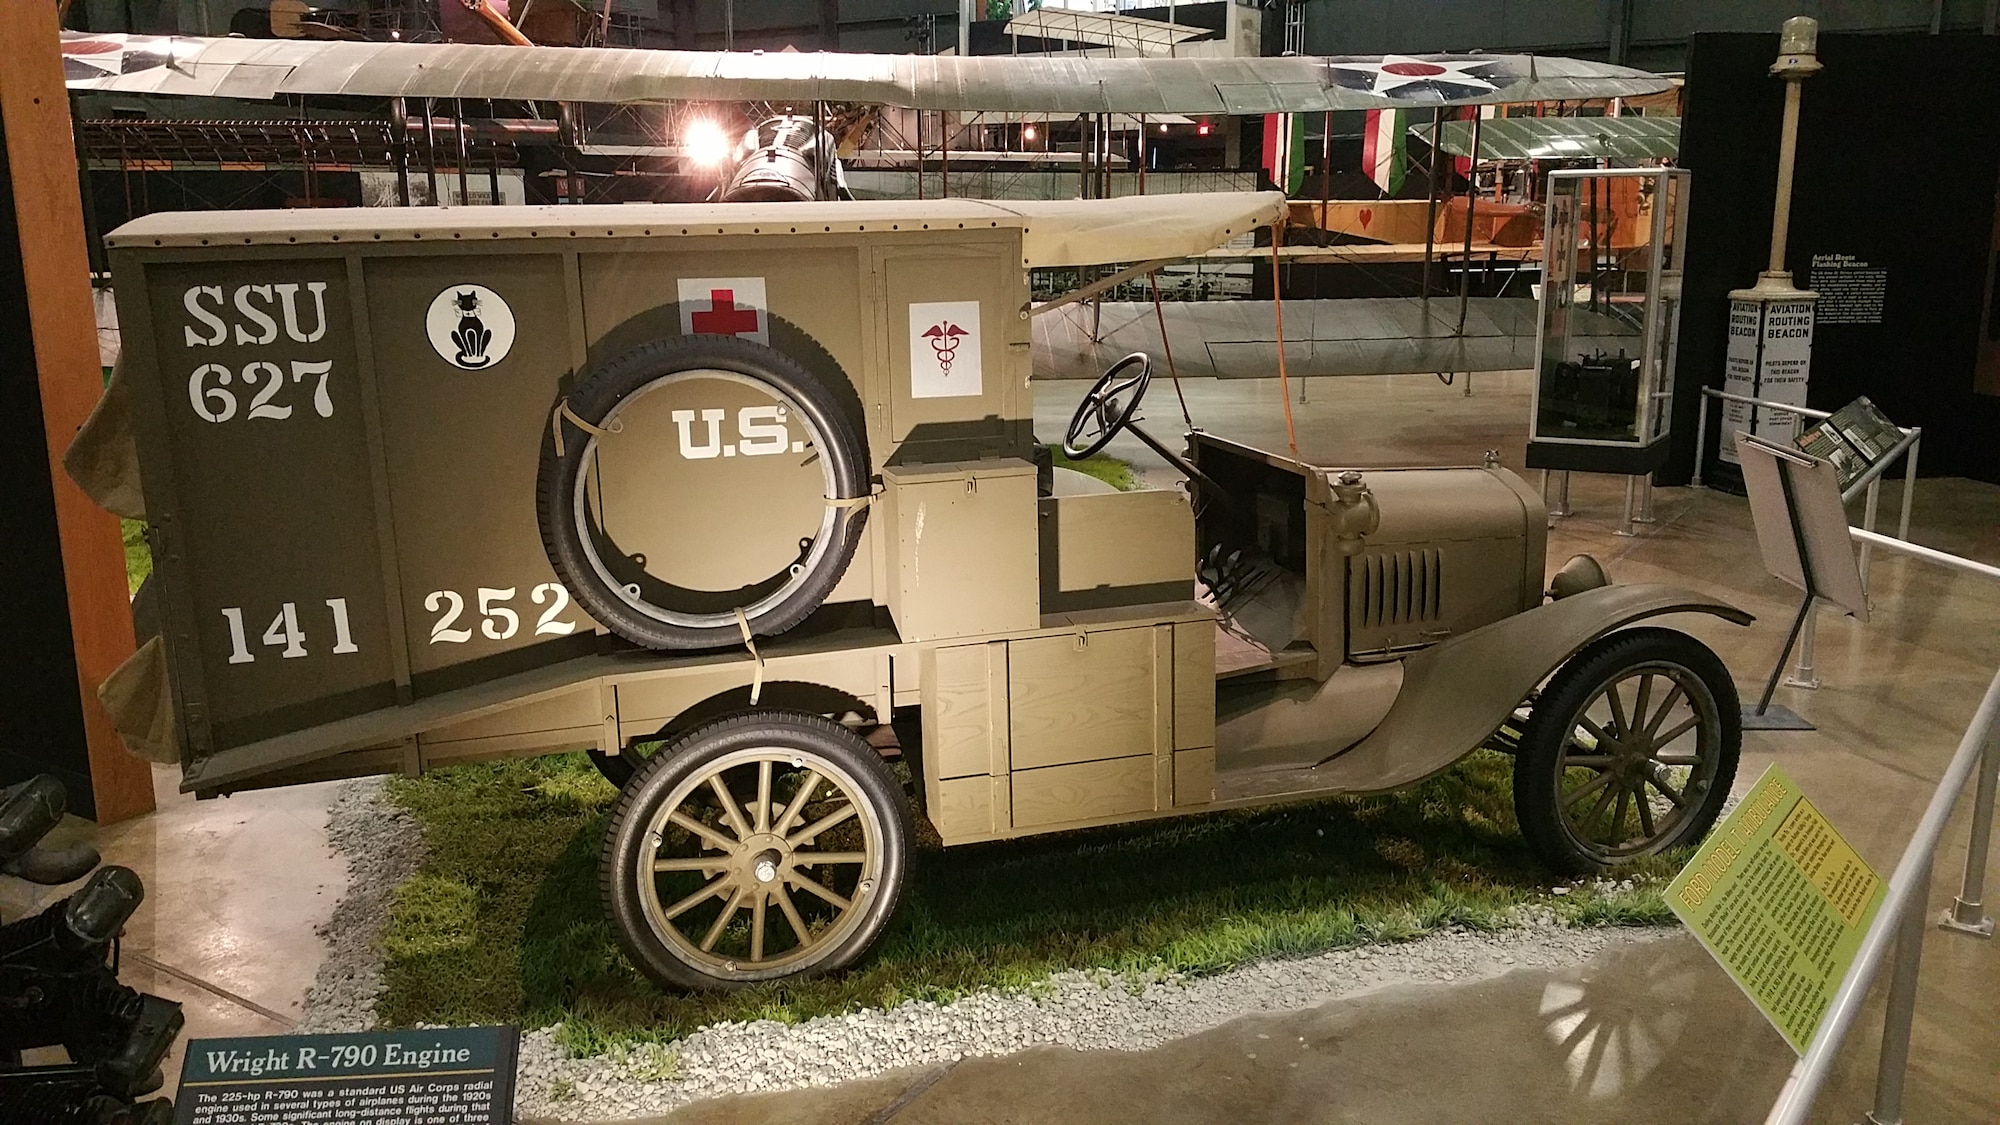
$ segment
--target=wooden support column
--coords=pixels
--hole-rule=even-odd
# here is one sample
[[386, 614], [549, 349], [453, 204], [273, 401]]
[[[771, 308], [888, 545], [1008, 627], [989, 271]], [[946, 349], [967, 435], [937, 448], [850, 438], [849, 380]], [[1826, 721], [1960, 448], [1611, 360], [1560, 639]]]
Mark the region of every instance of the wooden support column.
[[[6, 363], [0, 366], [0, 390], [9, 404], [39, 404], [39, 427], [33, 410], [5, 419], [17, 439], [43, 432], [45, 458], [16, 440], [18, 456], [6, 458], [0, 505], [10, 509], [7, 571], [55, 593], [57, 569], [68, 618], [66, 630], [57, 605], [7, 604], [9, 644], [0, 696], [9, 712], [0, 766], [13, 775], [45, 758], [51, 767], [86, 754], [89, 793], [78, 793], [75, 767], [63, 769], [73, 811], [89, 811], [101, 824], [122, 820], [153, 809], [151, 768], [125, 751], [95, 695], [99, 684], [135, 649], [119, 520], [89, 499], [62, 470], [62, 455], [103, 392], [75, 149], [60, 54], [57, 8], [53, 3], [0, 3], [0, 42], [8, 43], [8, 60], [0, 69], [0, 128], [5, 130], [5, 182], [0, 184], [0, 238], [18, 245], [0, 247], [0, 258], [18, 257], [18, 275], [0, 283], [5, 290], [18, 285], [24, 306], [5, 310]], [[71, 678], [75, 699], [56, 689], [38, 699], [26, 694], [29, 683]], [[60, 651], [64, 631], [71, 651]]]

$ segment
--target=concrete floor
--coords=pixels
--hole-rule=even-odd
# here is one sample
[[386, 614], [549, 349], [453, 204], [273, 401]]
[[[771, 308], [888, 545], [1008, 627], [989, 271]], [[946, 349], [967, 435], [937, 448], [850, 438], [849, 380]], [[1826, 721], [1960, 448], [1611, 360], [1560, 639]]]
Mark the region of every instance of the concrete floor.
[[[1520, 971], [1476, 984], [1407, 986], [1305, 1012], [1245, 1019], [1151, 1051], [1128, 1054], [1046, 1050], [894, 1074], [840, 1088], [745, 1096], [694, 1104], [664, 1119], [673, 1125], [1010, 1123], [1479, 1122], [1741, 1122], [1762, 1120], [1796, 1056], [1691, 936], [1614, 947], [1585, 965], [1561, 972]], [[1746, 734], [1740, 785], [1778, 761], [1879, 872], [1891, 870], [2000, 657], [1990, 623], [2000, 611], [2000, 590], [1919, 562], [1878, 556], [1873, 568], [1874, 619], [1865, 626], [1826, 611], [1819, 622], [1818, 691], [1780, 688], [1778, 698], [1820, 724], [1817, 732]], [[1550, 532], [1550, 566], [1587, 551], [1606, 563], [1617, 581], [1673, 581], [1719, 595], [1759, 615], [1750, 629], [1693, 616], [1673, 622], [1715, 647], [1752, 700], [1772, 666], [1798, 599], [1761, 567], [1746, 501], [1708, 490], [1666, 489], [1656, 492], [1657, 523], [1635, 538], [1620, 537], [1623, 478], [1575, 477], [1571, 515]], [[1425, 375], [1314, 380], [1291, 409], [1303, 459], [1338, 466], [1476, 464], [1489, 448], [1519, 471], [1528, 417], [1528, 374], [1477, 375], [1472, 398]], [[1932, 929], [1926, 946], [1906, 1110], [1909, 1122], [2000, 1122], [2000, 946]], [[2000, 561], [2000, 488], [1941, 478], [1919, 483], [1911, 532], [1918, 542], [1978, 558]], [[1275, 382], [1189, 382], [1183, 388], [1197, 426], [1281, 452], [1286, 446], [1283, 403]], [[1855, 1121], [1871, 1106], [1883, 991], [1878, 987], [1850, 1040], [1814, 1120]], [[1931, 898], [1934, 913], [1950, 903], [1965, 856], [1966, 801], [1946, 834]], [[1045, 439], [1062, 433], [1084, 384], [1037, 384], [1037, 430]], [[1145, 403], [1153, 434], [1174, 449], [1183, 428], [1172, 384], [1160, 377]], [[1164, 487], [1177, 477], [1137, 439], [1121, 437], [1109, 449]], [[1900, 492], [1885, 486], [1880, 526], [1893, 531]]]
[[[186, 1041], [193, 1038], [285, 1034], [297, 1020], [325, 950], [314, 930], [328, 919], [347, 888], [346, 863], [327, 846], [325, 828], [336, 784], [301, 786], [203, 802], [178, 792], [178, 769], [154, 767], [157, 812], [101, 831], [71, 817], [52, 839], [91, 837], [107, 862], [129, 866], [143, 877], [148, 894], [124, 933], [120, 979], [129, 986], [181, 1002], [187, 1029], [163, 1066], [169, 1094], [177, 1082]], [[63, 894], [0, 877], [0, 918], [15, 919]]]
[[[1515, 973], [1474, 984], [1407, 986], [1301, 1013], [1245, 1019], [1147, 1053], [1119, 1054], [1041, 1050], [820, 1090], [721, 1099], [688, 1107], [668, 1119], [678, 1125], [771, 1121], [916, 1125], [921, 1122], [1667, 1122], [1760, 1120], [1793, 1060], [1788, 1047], [1690, 937], [1617, 947], [1572, 971]], [[161, 812], [97, 834], [108, 861], [130, 864], [148, 881], [149, 899], [127, 934], [125, 981], [186, 1003], [190, 1037], [281, 1033], [296, 1016], [322, 952], [314, 933], [345, 889], [345, 872], [323, 840], [329, 787], [303, 787], [198, 803], [174, 793], [172, 775], [160, 772]], [[2000, 655], [1992, 628], [2000, 591], [1911, 560], [1878, 557], [1873, 572], [1876, 619], [1864, 626], [1826, 612], [1820, 624], [1818, 692], [1781, 688], [1779, 698], [1821, 725], [1815, 733], [1747, 734], [1740, 777], [1746, 782], [1777, 760], [1879, 871], [1892, 868]], [[1676, 581], [1728, 598], [1760, 616], [1748, 630], [1700, 617], [1678, 623], [1716, 647], [1751, 696], [1767, 674], [1797, 600], [1761, 569], [1745, 501], [1705, 490], [1660, 490], [1657, 523], [1638, 538], [1618, 538], [1622, 480], [1576, 477], [1572, 515], [1551, 532], [1551, 565], [1585, 550], [1605, 561], [1618, 581]], [[1472, 398], [1425, 375], [1316, 380], [1292, 409], [1302, 457], [1327, 464], [1471, 464], [1489, 448], [1519, 466], [1527, 416], [1526, 375], [1478, 375]], [[1933, 930], [1926, 945], [1907, 1111], [1911, 1122], [2000, 1122], [2000, 946]], [[2000, 561], [2000, 489], [1942, 478], [1920, 484], [1912, 537], [1945, 550]], [[1275, 382], [1189, 383], [1184, 389], [1197, 424], [1225, 436], [1283, 450], [1284, 414]], [[1879, 988], [1850, 1042], [1817, 1120], [1854, 1121], [1869, 1105], [1880, 1020]], [[1939, 857], [1931, 905], [1941, 910], [1955, 891], [1967, 834], [1962, 807]], [[1038, 430], [1060, 435], [1083, 383], [1038, 384]], [[1147, 402], [1156, 435], [1176, 447], [1181, 427], [1171, 385], [1162, 377]], [[1134, 438], [1112, 446], [1163, 485], [1171, 472]], [[0, 915], [11, 919], [43, 898], [0, 879]], [[1894, 528], [1896, 490], [1885, 489], [1883, 526]]]

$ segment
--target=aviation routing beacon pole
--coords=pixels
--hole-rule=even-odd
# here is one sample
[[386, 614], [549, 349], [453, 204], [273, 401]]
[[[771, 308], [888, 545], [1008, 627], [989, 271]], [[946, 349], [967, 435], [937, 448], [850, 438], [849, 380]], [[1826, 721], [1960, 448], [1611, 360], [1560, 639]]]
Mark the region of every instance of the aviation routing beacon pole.
[[[1822, 68], [1816, 57], [1817, 20], [1801, 16], [1787, 20], [1782, 28], [1779, 56], [1769, 72], [1786, 83], [1770, 253], [1767, 268], [1750, 288], [1731, 291], [1724, 391], [1735, 395], [1795, 405], [1805, 405], [1817, 293], [1796, 288], [1785, 265], [1802, 82]], [[1737, 463], [1734, 436], [1738, 429], [1786, 442], [1799, 431], [1800, 416], [1724, 401], [1718, 451], [1721, 460], [1733, 466]]]

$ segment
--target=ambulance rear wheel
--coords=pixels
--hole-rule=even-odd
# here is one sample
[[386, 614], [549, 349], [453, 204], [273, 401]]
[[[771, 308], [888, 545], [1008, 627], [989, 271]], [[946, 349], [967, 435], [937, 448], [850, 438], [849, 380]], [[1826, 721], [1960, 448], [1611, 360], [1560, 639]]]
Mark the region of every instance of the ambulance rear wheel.
[[729, 989], [780, 978], [836, 972], [862, 958], [892, 917], [905, 881], [911, 818], [902, 789], [876, 750], [844, 726], [804, 712], [761, 711], [719, 718], [689, 731], [640, 765], [613, 810], [600, 863], [600, 887], [621, 947], [634, 964], [658, 985], [678, 989]]
[[[614, 634], [654, 649], [681, 650], [741, 645], [745, 632], [769, 637], [796, 626], [825, 601], [845, 573], [862, 538], [870, 480], [866, 443], [854, 420], [828, 387], [792, 358], [768, 346], [734, 337], [698, 335], [649, 342], [612, 360], [586, 378], [560, 403], [543, 437], [537, 492], [537, 513], [546, 555], [580, 605]], [[724, 441], [676, 463], [689, 474], [675, 479], [620, 480], [611, 494], [635, 513], [673, 497], [699, 493], [709, 499], [716, 527], [691, 527], [653, 552], [680, 559], [652, 559], [619, 544], [605, 525], [608, 487], [600, 478], [600, 448], [621, 432], [642, 396], [687, 392], [679, 383], [733, 388], [769, 403], [764, 418], [777, 420], [777, 445]], [[734, 548], [728, 528], [771, 524], [771, 510], [778, 499], [809, 509], [808, 524], [781, 532], [785, 555], [705, 588], [660, 572], [659, 563], [711, 559]], [[774, 462], [797, 467], [782, 499], [745, 487], [736, 496], [728, 482], [747, 465]], [[626, 439], [632, 446], [655, 450], [671, 444], [672, 426]], [[674, 411], [676, 422], [699, 413], [714, 440], [726, 411]]]

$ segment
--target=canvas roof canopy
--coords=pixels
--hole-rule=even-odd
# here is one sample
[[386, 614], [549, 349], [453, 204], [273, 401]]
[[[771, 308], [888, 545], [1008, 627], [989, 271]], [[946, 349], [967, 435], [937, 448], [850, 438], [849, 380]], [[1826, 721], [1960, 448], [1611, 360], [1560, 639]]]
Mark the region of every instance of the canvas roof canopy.
[[507, 238], [615, 238], [711, 235], [784, 235], [865, 230], [946, 230], [978, 227], [1022, 229], [1024, 267], [1088, 265], [1188, 257], [1282, 218], [1285, 198], [1279, 192], [1178, 194], [1094, 200], [994, 201], [968, 199], [496, 207], [484, 206], [240, 211], [158, 212], [122, 225], [106, 238], [111, 247], [407, 242]]

